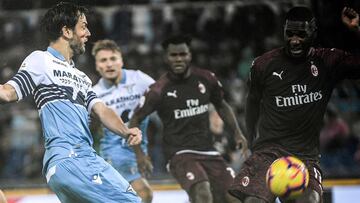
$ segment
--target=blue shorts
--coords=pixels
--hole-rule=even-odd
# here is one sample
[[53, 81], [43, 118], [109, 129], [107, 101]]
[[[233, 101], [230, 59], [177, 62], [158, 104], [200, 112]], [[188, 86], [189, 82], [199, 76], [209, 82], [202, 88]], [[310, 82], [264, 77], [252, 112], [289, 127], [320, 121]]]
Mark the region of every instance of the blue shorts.
[[135, 180], [139, 179], [142, 177], [138, 170], [137, 164], [136, 160], [127, 160], [117, 161], [113, 160], [108, 162], [130, 183]]
[[46, 177], [49, 185], [53, 192], [55, 192], [62, 203], [97, 203], [101, 202], [112, 203], [124, 202], [129, 203], [140, 203], [141, 199], [137, 196], [135, 192], [127, 181], [111, 166], [103, 159], [97, 155], [91, 155], [80, 157], [69, 157], [59, 162], [48, 170]]

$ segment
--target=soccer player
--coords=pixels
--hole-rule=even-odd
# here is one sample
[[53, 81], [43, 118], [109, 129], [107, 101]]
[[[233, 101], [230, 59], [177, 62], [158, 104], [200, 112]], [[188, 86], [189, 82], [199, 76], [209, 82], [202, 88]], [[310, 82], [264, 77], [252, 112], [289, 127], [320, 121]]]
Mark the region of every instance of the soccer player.
[[[218, 202], [224, 203], [229, 198], [233, 198], [226, 192], [233, 180], [234, 171], [226, 165], [225, 161], [213, 147], [213, 139], [209, 134], [209, 106], [211, 102], [227, 126], [230, 127], [237, 144], [242, 146], [242, 150], [247, 151], [247, 142], [239, 128], [233, 112], [231, 108], [223, 98], [223, 90], [221, 84], [213, 73], [207, 70], [191, 67], [190, 64], [192, 57], [190, 49], [191, 38], [184, 36], [173, 36], [163, 42], [162, 45], [165, 51], [165, 60], [169, 66], [168, 71], [155, 82], [145, 94], [143, 99], [130, 121], [129, 126], [139, 126], [140, 122], [153, 111], [157, 111], [158, 114], [163, 123], [164, 128], [163, 137], [163, 146], [165, 157], [168, 161], [170, 171], [190, 197], [191, 202], [200, 203]], [[140, 163], [139, 167], [141, 171], [147, 170], [145, 164]]]
[[[316, 25], [312, 12], [307, 7], [294, 7], [287, 12], [284, 28], [284, 47], [273, 50], [255, 59], [250, 72], [249, 85], [249, 93], [247, 97], [246, 112], [246, 123], [249, 134], [248, 140], [251, 147], [252, 153], [243, 166], [230, 189], [230, 193], [246, 203], [250, 202], [267, 203], [275, 201], [275, 197], [266, 186], [265, 178], [267, 169], [274, 160], [280, 157], [291, 155], [300, 158], [306, 165], [310, 174], [309, 186], [304, 193], [296, 202], [302, 202], [313, 203], [322, 202], [322, 174], [319, 165], [319, 134], [322, 124], [324, 114], [334, 86], [341, 80], [346, 78], [353, 79], [360, 79], [360, 56], [333, 48], [315, 48], [311, 46], [316, 34]], [[346, 26], [359, 32], [359, 16], [353, 9], [343, 8], [342, 19]]]
[[85, 52], [85, 44], [90, 36], [90, 32], [87, 27], [86, 8], [70, 3], [59, 3], [47, 11], [41, 21], [42, 28], [48, 36], [50, 43], [46, 51], [35, 50], [25, 59], [16, 75], [4, 85], [0, 85], [0, 99], [2, 103], [18, 101], [29, 95], [33, 95], [39, 114], [42, 126], [46, 149], [43, 161], [43, 172], [50, 188], [54, 191], [61, 202], [91, 202], [95, 203], [104, 202], [134, 202], [138, 203], [141, 201], [127, 181], [109, 164], [103, 159], [97, 155], [92, 147], [93, 141], [88, 125], [88, 117], [90, 112], [95, 116], [109, 129], [115, 133], [124, 137], [130, 145], [139, 144], [141, 140], [141, 131], [136, 128], [129, 129], [115, 113], [97, 98], [92, 88], [91, 80], [81, 71], [75, 67], [72, 57]]
[[[154, 81], [150, 76], [140, 71], [124, 69], [123, 57], [119, 46], [113, 40], [99, 40], [93, 45], [92, 54], [95, 57], [96, 69], [102, 77], [93, 88], [98, 97], [104, 101], [106, 105], [112, 108], [117, 114], [121, 116], [122, 120], [127, 123], [139, 101], [141, 97], [147, 89]], [[142, 177], [138, 170], [136, 157], [132, 148], [127, 144], [126, 139], [113, 133], [108, 128], [103, 128], [103, 137], [100, 143], [100, 155], [114, 167], [132, 186], [137, 193], [142, 199], [143, 202], [148, 203], [152, 202], [152, 191], [146, 179]], [[140, 125], [143, 137], [141, 144], [141, 149], [147, 156], [147, 138], [146, 134], [149, 118], [146, 118], [142, 124]]]

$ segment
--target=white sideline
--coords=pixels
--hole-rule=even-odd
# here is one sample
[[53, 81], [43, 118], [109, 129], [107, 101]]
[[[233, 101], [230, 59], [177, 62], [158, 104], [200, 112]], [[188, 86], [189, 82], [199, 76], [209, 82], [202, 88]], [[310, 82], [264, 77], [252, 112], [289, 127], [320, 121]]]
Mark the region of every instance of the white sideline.
[[[175, 203], [189, 203], [187, 195], [185, 191], [181, 190], [168, 190], [166, 191], [154, 191], [154, 196], [153, 203], [170, 203], [168, 202]], [[48, 194], [50, 195], [34, 195], [24, 196], [19, 198], [17, 196], [16, 201], [12, 201], [10, 202], [19, 203], [60, 203], [60, 202], [57, 197], [53, 194]]]

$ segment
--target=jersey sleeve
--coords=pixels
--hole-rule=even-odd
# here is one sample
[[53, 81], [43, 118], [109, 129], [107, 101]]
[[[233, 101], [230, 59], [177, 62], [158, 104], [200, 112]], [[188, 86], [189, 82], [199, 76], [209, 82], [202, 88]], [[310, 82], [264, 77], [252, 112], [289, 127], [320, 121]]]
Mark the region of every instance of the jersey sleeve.
[[260, 104], [262, 97], [262, 91], [261, 74], [261, 70], [260, 66], [264, 65], [264, 64], [260, 62], [263, 60], [254, 60], [251, 67], [247, 83], [248, 83], [248, 90], [249, 88], [245, 109], [245, 115], [246, 133], [246, 137], [249, 143], [249, 146], [252, 146], [254, 140], [256, 136], [256, 125], [258, 121], [259, 117], [260, 108]]
[[102, 100], [98, 98], [95, 92], [91, 86], [90, 87], [87, 92], [87, 94], [85, 98], [86, 108], [88, 111], [90, 115], [92, 108], [94, 104], [98, 102], [102, 102]]
[[141, 99], [141, 100], [139, 103], [139, 107], [147, 111], [151, 111], [151, 112], [157, 109], [157, 107], [159, 104], [161, 100], [161, 92], [159, 92], [156, 88], [156, 86], [150, 86], [146, 91]]
[[358, 53], [355, 54], [351, 53], [341, 50], [333, 48], [334, 49], [322, 49], [320, 53], [320, 55], [324, 60], [325, 64], [329, 67], [331, 71], [332, 77], [338, 80], [347, 79], [359, 79], [360, 77], [360, 54]]
[[224, 97], [224, 93], [222, 84], [221, 83], [218, 79], [214, 73], [210, 72], [210, 74], [209, 81], [211, 86], [210, 99], [211, 103], [216, 106], [220, 105]]
[[141, 98], [138, 105], [133, 113], [140, 117], [145, 117], [154, 111], [156, 111], [161, 101], [161, 87], [159, 87], [160, 85], [156, 83], [155, 83], [149, 87]]
[[258, 58], [253, 61], [251, 66], [247, 83], [248, 85], [249, 90], [249, 94], [253, 94], [251, 96], [258, 98], [261, 97], [262, 88], [261, 71], [262, 70], [261, 66], [263, 66], [262, 60], [259, 58]]
[[137, 70], [137, 74], [138, 74], [140, 78], [139, 78], [142, 83], [145, 84], [143, 85], [147, 87], [149, 86], [155, 82], [153, 78], [143, 72], [139, 70]]
[[33, 94], [34, 89], [42, 82], [45, 74], [45, 56], [43, 52], [39, 51], [36, 51], [32, 53], [27, 57], [25, 59], [22, 63], [18, 71], [13, 78], [8, 81], [7, 84], [11, 85], [15, 90], [18, 97], [18, 101], [19, 101], [28, 96]]

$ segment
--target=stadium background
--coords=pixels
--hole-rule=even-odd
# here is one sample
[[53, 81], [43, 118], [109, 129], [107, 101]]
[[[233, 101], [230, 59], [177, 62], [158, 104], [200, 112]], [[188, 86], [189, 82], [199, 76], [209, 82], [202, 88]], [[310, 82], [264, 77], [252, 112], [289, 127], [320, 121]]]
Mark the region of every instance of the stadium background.
[[[284, 13], [293, 5], [306, 5], [312, 8], [317, 18], [319, 28], [317, 46], [334, 47], [356, 52], [360, 51], [360, 40], [344, 28], [340, 21], [341, 10], [346, 4], [360, 11], [360, 1], [352, 0], [333, 1], [323, 0], [244, 0], [234, 1], [224, 0], [220, 1], [148, 0], [86, 0], [78, 3], [89, 6], [91, 12], [88, 16], [89, 27], [92, 35], [87, 45], [87, 53], [76, 58], [77, 67], [86, 72], [95, 83], [99, 78], [94, 67], [94, 61], [89, 53], [93, 44], [97, 39], [110, 38], [119, 43], [122, 49], [126, 67], [130, 69], [139, 69], [157, 79], [165, 70], [160, 42], [170, 34], [179, 33], [189, 34], [193, 36], [194, 65], [214, 71], [224, 84], [227, 99], [236, 111], [240, 123], [243, 127], [244, 99], [247, 90], [245, 83], [252, 60], [263, 52], [282, 45], [282, 26]], [[47, 202], [56, 201], [44, 183], [46, 182], [41, 175], [43, 144], [40, 126], [36, 109], [32, 101], [32, 97], [15, 105], [7, 104], [0, 107], [0, 187], [9, 198], [10, 202]], [[351, 202], [350, 200], [344, 201], [343, 197], [350, 197], [360, 190], [360, 122], [359, 118], [360, 106], [360, 87], [357, 82], [345, 81], [335, 88], [327, 116], [333, 120], [324, 121], [324, 129], [321, 135], [322, 163], [325, 181], [325, 202]], [[60, 1], [54, 0], [0, 0], [0, 83], [4, 83], [15, 74], [23, 59], [34, 50], [46, 48], [47, 42], [39, 30], [38, 21], [46, 9]], [[161, 124], [154, 118], [149, 128], [150, 140], [149, 150], [156, 168], [150, 181], [156, 192], [154, 202], [168, 202], [164, 199], [168, 195], [174, 203], [186, 202], [185, 195], [166, 170], [161, 151], [161, 134], [158, 129]], [[237, 171], [242, 164], [238, 154], [232, 150], [231, 142], [226, 141], [226, 131], [216, 138], [217, 147]]]

